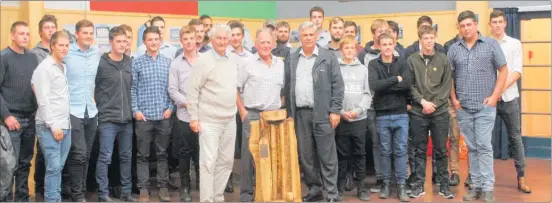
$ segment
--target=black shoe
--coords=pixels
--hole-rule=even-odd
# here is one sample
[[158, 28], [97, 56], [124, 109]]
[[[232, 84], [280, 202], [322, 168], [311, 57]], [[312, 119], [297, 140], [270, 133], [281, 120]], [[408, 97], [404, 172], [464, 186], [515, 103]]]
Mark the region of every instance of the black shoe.
[[309, 194], [305, 196], [302, 198], [302, 202], [316, 202], [324, 199], [324, 197], [322, 193], [317, 194], [319, 195], [311, 195]]
[[331, 198], [326, 201], [328, 202], [339, 202], [340, 200], [336, 198]]
[[413, 198], [419, 198], [421, 196], [425, 195], [425, 192], [424, 187], [420, 186], [418, 186], [416, 185], [412, 190], [409, 196]]
[[380, 191], [380, 199], [386, 199], [390, 198], [391, 192], [391, 188], [390, 183], [383, 183]]
[[177, 189], [180, 187], [176, 184], [175, 180], [176, 182], [176, 178], [174, 179], [170, 179], [168, 182], [168, 186], [172, 189]]
[[407, 193], [406, 194], [406, 189], [404, 184], [399, 184], [397, 187], [397, 195], [400, 201], [403, 202], [409, 202], [410, 200], [410, 199]]
[[98, 202], [116, 202], [108, 196], [99, 196], [98, 198]]
[[470, 188], [468, 192], [468, 194], [464, 195], [463, 198], [464, 201], [471, 201], [479, 199], [480, 195], [481, 195], [481, 191], [478, 189], [474, 188]]
[[122, 201], [129, 202], [137, 202], [137, 199], [136, 198], [132, 196], [132, 193], [128, 193], [126, 194], [121, 194], [120, 200], [121, 199]]
[[483, 194], [482, 195], [484, 202], [494, 202], [495, 200], [494, 195], [492, 191], [485, 191], [481, 193]]
[[470, 187], [471, 188], [472, 181], [470, 176], [469, 173], [464, 183], [465, 187]]
[[232, 174], [231, 174], [227, 183], [225, 190], [225, 192], [229, 193], [233, 193], [234, 192], [233, 187]]
[[357, 197], [361, 200], [364, 201], [368, 201], [370, 200], [370, 196], [368, 191], [365, 189], [361, 189], [363, 190], [359, 190], [357, 193]]
[[354, 188], [353, 183], [352, 176], [347, 175], [346, 177], [346, 181], [345, 188], [344, 186], [345, 191], [352, 191]]
[[438, 175], [434, 173], [432, 175], [432, 183], [435, 185], [440, 185], [440, 179]]
[[374, 193], [378, 193], [380, 192], [382, 188], [384, 183], [383, 180], [377, 180], [376, 185], [374, 185], [371, 189], [370, 187], [370, 192]]
[[180, 197], [180, 201], [183, 202], [191, 202], [192, 200], [192, 199], [189, 188], [183, 188], [182, 190], [181, 188]]
[[447, 186], [445, 186], [440, 188], [439, 195], [440, 195], [446, 198], [447, 199], [452, 199], [454, 198], [454, 194], [451, 192], [449, 187]]
[[452, 173], [449, 179], [449, 186], [456, 186], [458, 185], [460, 180], [459, 179], [459, 175], [455, 173]]

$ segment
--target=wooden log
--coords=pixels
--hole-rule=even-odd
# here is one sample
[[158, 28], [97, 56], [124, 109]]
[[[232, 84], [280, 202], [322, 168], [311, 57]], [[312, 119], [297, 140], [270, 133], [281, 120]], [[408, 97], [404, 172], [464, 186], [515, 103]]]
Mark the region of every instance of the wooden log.
[[249, 149], [251, 153], [257, 170], [255, 172], [255, 180], [257, 186], [259, 186], [255, 188], [255, 201], [257, 202], [261, 202], [263, 198], [262, 191], [262, 187], [258, 187], [262, 185], [262, 181], [263, 171], [259, 170], [260, 162], [260, 148], [259, 144], [260, 136], [260, 121], [251, 121], [250, 123], [251, 127], [250, 128]]
[[293, 201], [296, 202], [302, 202], [301, 195], [301, 184], [299, 166], [298, 155], [297, 140], [295, 132], [294, 122], [293, 118], [289, 118], [285, 120], [285, 121], [287, 128], [287, 132], [289, 140], [289, 142], [290, 160], [291, 178], [292, 182], [291, 184], [293, 196]]
[[278, 172], [278, 166], [277, 168], [278, 162], [278, 156], [276, 140], [277, 140], [276, 126], [269, 124], [270, 131], [270, 152], [272, 164], [271, 165], [273, 182], [272, 183], [272, 199], [279, 199], [278, 196], [278, 186], [277, 182], [280, 177], [277, 176]]
[[281, 121], [278, 125], [279, 143], [279, 151], [280, 157], [279, 161], [281, 163], [279, 164], [280, 170], [279, 168], [280, 174], [280, 181], [279, 185], [281, 193], [282, 199], [286, 199], [287, 193], [288, 192], [290, 192], [288, 186], [288, 180], [290, 179], [288, 171], [289, 169], [288, 161], [289, 159], [286, 155], [286, 151], [290, 150], [286, 147], [287, 140], [286, 138], [286, 134], [285, 123]]
[[271, 172], [271, 163], [270, 142], [269, 137], [265, 135], [260, 137], [259, 146], [259, 152], [260, 166], [257, 171], [262, 171], [264, 172], [261, 177], [262, 181], [261, 180], [261, 185], [256, 185], [256, 187], [261, 187], [262, 193], [262, 202], [268, 202], [272, 200], [273, 179]]

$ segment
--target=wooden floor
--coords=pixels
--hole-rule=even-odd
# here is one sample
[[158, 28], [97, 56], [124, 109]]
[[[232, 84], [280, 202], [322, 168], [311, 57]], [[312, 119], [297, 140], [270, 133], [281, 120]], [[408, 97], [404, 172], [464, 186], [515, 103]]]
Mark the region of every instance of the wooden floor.
[[[495, 185], [495, 198], [497, 202], [552, 202], [551, 191], [551, 160], [526, 159], [526, 176], [527, 182], [532, 188], [533, 192], [530, 194], [524, 194], [517, 191], [516, 174], [513, 164], [513, 160], [495, 160], [495, 174], [496, 178]], [[464, 170], [460, 175], [462, 184], [451, 188], [456, 197], [452, 200], [448, 200], [438, 195], [438, 186], [431, 187], [430, 173], [431, 167], [428, 167], [427, 177], [425, 189], [426, 195], [416, 199], [411, 199], [412, 202], [461, 202], [463, 195], [467, 192], [467, 188], [463, 186], [463, 182], [467, 174]], [[234, 177], [235, 185], [234, 193], [225, 193], [226, 202], [239, 202], [239, 175]], [[376, 192], [371, 194], [371, 201], [384, 202], [397, 202], [396, 194], [393, 190], [392, 199], [381, 200]], [[360, 200], [355, 195], [357, 191], [352, 191], [345, 194], [344, 202], [359, 202]], [[157, 189], [153, 189], [150, 196], [150, 202], [159, 202]], [[179, 194], [178, 190], [170, 190], [171, 194], [171, 198], [173, 202], [179, 202]], [[91, 202], [97, 201], [95, 193], [88, 193], [87, 200]], [[366, 179], [368, 186], [372, 186], [375, 182], [375, 177], [371, 176]], [[192, 191], [193, 201], [199, 201], [199, 191]], [[467, 165], [466, 160], [461, 160], [461, 168], [465, 169]], [[234, 171], [239, 172], [239, 164], [235, 164]], [[305, 194], [307, 188], [303, 187], [303, 193]], [[41, 198], [36, 198], [35, 201], [41, 201]], [[179, 178], [170, 176], [173, 178]]]

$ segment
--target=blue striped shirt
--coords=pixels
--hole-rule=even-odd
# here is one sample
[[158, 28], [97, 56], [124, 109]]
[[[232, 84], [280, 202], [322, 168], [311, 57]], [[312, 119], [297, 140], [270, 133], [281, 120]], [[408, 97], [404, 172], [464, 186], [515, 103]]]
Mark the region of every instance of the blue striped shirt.
[[174, 106], [172, 101], [169, 96], [168, 89], [168, 81], [171, 59], [161, 54], [158, 54], [155, 59], [147, 54], [144, 54], [134, 59], [132, 63], [132, 84], [131, 88], [132, 108], [133, 114], [140, 111], [146, 118], [146, 120], [163, 120], [163, 114], [166, 109], [169, 109], [174, 112]]

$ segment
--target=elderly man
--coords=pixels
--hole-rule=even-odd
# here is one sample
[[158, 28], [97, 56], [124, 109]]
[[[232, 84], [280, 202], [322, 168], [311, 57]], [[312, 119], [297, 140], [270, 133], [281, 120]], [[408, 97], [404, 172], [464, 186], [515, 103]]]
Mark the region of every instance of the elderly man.
[[299, 30], [302, 47], [297, 51], [291, 54], [286, 73], [286, 92], [290, 95], [287, 99], [288, 115], [294, 115], [301, 167], [304, 174], [304, 181], [309, 189], [308, 195], [303, 198], [303, 202], [312, 202], [324, 199], [322, 185], [326, 188], [328, 201], [338, 201], [337, 178], [338, 164], [335, 139], [335, 130], [340, 120], [340, 115], [344, 93], [344, 85], [337, 57], [330, 51], [316, 46], [316, 36], [317, 25], [311, 22], [305, 22], [300, 25]]
[[249, 150], [250, 124], [251, 121], [259, 120], [261, 112], [275, 110], [279, 109], [282, 106], [280, 93], [284, 85], [284, 63], [280, 58], [275, 56], [271, 53], [273, 42], [270, 29], [265, 28], [257, 32], [255, 46], [258, 52], [251, 57], [245, 62], [245, 66], [239, 71], [238, 84], [240, 90], [243, 96], [243, 101], [239, 96], [237, 103], [241, 120], [243, 121], [242, 130], [243, 134], [241, 142], [241, 164], [242, 168], [240, 190], [241, 188], [240, 201], [245, 202], [253, 202], [253, 188], [252, 184], [253, 170], [253, 161], [252, 156]]
[[236, 127], [235, 119], [236, 109], [237, 94], [236, 94], [238, 70], [242, 60], [234, 54], [230, 54], [227, 50], [231, 31], [228, 25], [218, 24], [211, 29], [209, 36], [213, 45], [213, 49], [201, 54], [193, 66], [187, 93], [188, 101], [188, 111], [191, 117], [190, 124], [192, 131], [199, 133], [200, 165], [200, 201], [205, 202], [224, 201], [223, 193], [233, 165], [233, 161]]

